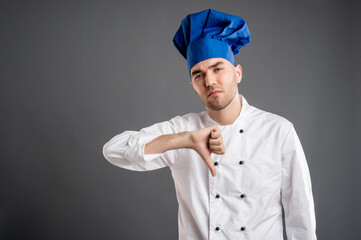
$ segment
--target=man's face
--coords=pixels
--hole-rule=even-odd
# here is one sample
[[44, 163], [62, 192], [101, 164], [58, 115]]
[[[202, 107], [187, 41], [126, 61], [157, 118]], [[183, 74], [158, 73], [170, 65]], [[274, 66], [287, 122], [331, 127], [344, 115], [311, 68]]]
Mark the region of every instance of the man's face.
[[242, 75], [242, 70], [240, 65], [235, 66], [227, 60], [220, 58], [211, 58], [198, 63], [192, 67], [191, 72], [191, 83], [198, 97], [203, 104], [208, 108], [214, 110], [221, 110], [228, 106], [236, 95], [238, 94], [238, 89], [237, 84], [241, 81]]

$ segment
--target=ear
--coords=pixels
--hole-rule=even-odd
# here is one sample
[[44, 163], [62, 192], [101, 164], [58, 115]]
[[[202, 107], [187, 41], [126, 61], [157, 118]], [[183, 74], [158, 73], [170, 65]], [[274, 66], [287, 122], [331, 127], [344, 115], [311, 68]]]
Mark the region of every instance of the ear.
[[237, 64], [239, 65], [236, 65], [234, 69], [235, 71], [237, 83], [240, 83], [242, 79], [242, 70], [241, 65]]

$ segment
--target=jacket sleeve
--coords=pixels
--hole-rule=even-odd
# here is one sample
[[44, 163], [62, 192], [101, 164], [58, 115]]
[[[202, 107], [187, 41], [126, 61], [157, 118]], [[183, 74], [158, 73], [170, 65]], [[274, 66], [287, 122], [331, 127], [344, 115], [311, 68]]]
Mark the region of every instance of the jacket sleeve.
[[285, 214], [285, 223], [287, 236], [288, 240], [316, 240], [316, 225], [311, 183], [310, 175], [304, 152], [299, 139], [292, 124], [282, 148], [282, 185], [281, 190], [282, 202]]
[[171, 150], [164, 153], [156, 154], [144, 154], [144, 148], [146, 144], [161, 135], [178, 133], [182, 131], [182, 119], [179, 115], [170, 120], [155, 124], [151, 126], [144, 128], [139, 131], [126, 131], [111, 138], [103, 147], [103, 155], [110, 163], [116, 166], [130, 170], [139, 171], [146, 171], [158, 169], [164, 167], [173, 165], [176, 160], [177, 150]]

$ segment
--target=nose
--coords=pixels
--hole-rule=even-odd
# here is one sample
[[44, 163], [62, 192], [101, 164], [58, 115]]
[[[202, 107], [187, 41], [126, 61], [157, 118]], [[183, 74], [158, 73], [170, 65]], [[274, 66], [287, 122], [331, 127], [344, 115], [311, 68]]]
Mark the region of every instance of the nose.
[[216, 81], [216, 79], [214, 75], [208, 73], [205, 77], [205, 83], [206, 87], [213, 85], [215, 85]]

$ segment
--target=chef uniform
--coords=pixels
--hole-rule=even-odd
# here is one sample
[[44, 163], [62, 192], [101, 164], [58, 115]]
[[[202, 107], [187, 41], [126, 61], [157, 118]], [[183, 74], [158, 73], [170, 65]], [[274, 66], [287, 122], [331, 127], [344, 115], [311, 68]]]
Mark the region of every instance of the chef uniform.
[[[316, 226], [309, 170], [303, 150], [293, 124], [283, 117], [261, 110], [249, 104], [241, 93], [239, 99], [242, 105], [240, 114], [231, 125], [220, 125], [211, 118], [206, 111], [186, 114], [136, 131], [126, 131], [110, 139], [103, 147], [103, 154], [108, 161], [116, 166], [135, 171], [147, 171], [169, 166], [174, 180], [179, 208], [178, 220], [180, 240], [217, 239], [272, 240], [283, 239], [282, 206], [285, 213], [285, 223], [288, 240], [316, 240], [315, 230]], [[243, 19], [209, 9], [204, 11], [186, 16], [173, 41], [177, 48], [187, 60], [189, 70], [196, 63], [212, 57], [222, 57], [232, 62], [233, 56], [225, 55], [224, 51], [236, 51], [250, 41], [249, 31]], [[160, 154], [144, 154], [145, 145], [160, 135], [196, 130], [211, 126], [218, 126], [221, 131], [225, 149], [225, 155], [210, 154], [218, 174], [213, 178], [207, 166], [197, 152], [191, 149], [170, 150]], [[213, 36], [218, 33], [226, 34], [220, 37], [204, 39], [204, 34], [192, 39], [190, 29], [195, 31], [196, 27], [203, 28], [205, 35], [209, 33]], [[211, 46], [208, 51], [198, 55], [186, 48], [191, 45], [194, 40], [193, 49], [202, 46]], [[227, 35], [239, 42], [233, 45], [224, 41], [217, 48], [217, 41], [227, 40]], [[222, 31], [213, 26], [221, 26]]]

